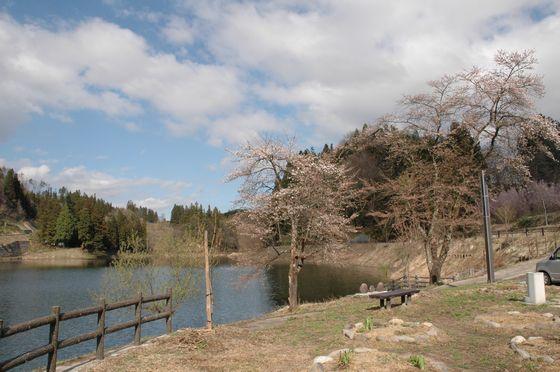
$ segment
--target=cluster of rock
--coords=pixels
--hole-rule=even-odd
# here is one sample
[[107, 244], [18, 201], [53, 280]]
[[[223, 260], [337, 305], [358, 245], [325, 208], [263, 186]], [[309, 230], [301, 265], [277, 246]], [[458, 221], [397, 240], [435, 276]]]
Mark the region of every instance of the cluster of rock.
[[[426, 322], [406, 322], [398, 318], [393, 318], [387, 322], [387, 324], [370, 330], [366, 330], [362, 322], [347, 325], [342, 331], [343, 335], [352, 340], [367, 340], [374, 339], [379, 342], [394, 342], [419, 343], [428, 341], [432, 338], [437, 338], [440, 332], [432, 323]], [[400, 334], [402, 333], [409, 333], [407, 334]]]
[[547, 355], [534, 355], [536, 354], [531, 355], [528, 351], [519, 345], [523, 344], [527, 342], [531, 342], [543, 340], [543, 337], [530, 337], [527, 339], [520, 335], [513, 337], [510, 341], [510, 346], [517, 354], [521, 356], [522, 359], [527, 360], [542, 361], [548, 363], [554, 363], [554, 359]]
[[368, 286], [368, 284], [366, 283], [362, 283], [359, 288], [359, 291], [360, 293], [377, 292], [385, 291], [384, 283], [380, 282], [376, 285], [378, 286], [374, 286], [373, 284]]

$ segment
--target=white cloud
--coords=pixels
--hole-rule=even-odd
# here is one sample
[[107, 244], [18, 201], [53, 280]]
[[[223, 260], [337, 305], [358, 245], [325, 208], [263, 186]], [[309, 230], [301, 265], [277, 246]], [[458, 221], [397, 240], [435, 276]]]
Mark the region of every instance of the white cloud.
[[29, 166], [25, 166], [21, 168], [18, 170], [18, 174], [22, 175], [24, 178], [29, 179], [39, 180], [43, 179], [49, 174], [50, 170], [48, 166], [43, 164], [37, 167]]
[[[5, 15], [0, 17], [0, 75], [4, 79], [0, 89], [0, 139], [33, 114], [67, 117], [70, 111], [84, 109], [97, 110], [131, 123], [149, 107], [159, 111], [161, 124], [174, 136], [193, 136], [202, 133], [211, 144], [236, 143], [263, 132], [301, 132], [315, 142], [332, 142], [348, 131], [393, 110], [401, 95], [423, 89], [426, 81], [478, 64], [488, 65], [497, 49], [536, 49], [549, 94], [538, 105], [547, 114], [560, 118], [560, 69], [560, 51], [556, 46], [560, 36], [560, 1], [505, 0], [460, 2], [443, 0], [413, 1], [314, 0], [307, 2], [284, 0], [272, 2], [254, 1], [201, 1], [182, 0], [174, 15], [154, 11], [122, 9], [121, 13], [157, 26], [165, 40], [177, 47], [176, 55], [159, 52], [137, 33], [101, 19], [90, 19], [71, 27], [52, 29], [30, 23], [21, 23]], [[194, 45], [200, 60], [193, 60], [189, 48]], [[305, 126], [302, 131], [294, 123]]]
[[170, 18], [162, 29], [161, 32], [163, 36], [169, 43], [177, 45], [187, 45], [193, 42], [195, 37], [193, 28], [182, 18], [175, 16]]
[[201, 123], [207, 123], [209, 116], [223, 114], [235, 109], [243, 98], [243, 87], [237, 76], [235, 69], [221, 65], [202, 64], [188, 60], [178, 61], [174, 55], [154, 52], [142, 37], [129, 30], [99, 19], [91, 19], [81, 23], [75, 27], [52, 30], [33, 24], [21, 24], [8, 16], [0, 14], [0, 74], [2, 81], [0, 88], [0, 139], [33, 114], [41, 115], [52, 111], [56, 115], [63, 115], [74, 110], [89, 109], [103, 112], [109, 116], [128, 117], [140, 115], [143, 111], [143, 104], [148, 103], [163, 115], [187, 125], [197, 126]]

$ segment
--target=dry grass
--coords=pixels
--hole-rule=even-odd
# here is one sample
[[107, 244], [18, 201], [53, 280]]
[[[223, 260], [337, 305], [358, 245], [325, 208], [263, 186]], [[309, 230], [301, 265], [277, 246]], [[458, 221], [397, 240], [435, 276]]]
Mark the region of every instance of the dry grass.
[[[461, 369], [483, 371], [502, 370], [513, 371], [558, 368], [558, 364], [551, 366], [542, 362], [521, 360], [509, 347], [509, 340], [516, 335], [544, 337], [547, 351], [553, 358], [557, 356], [559, 323], [540, 315], [548, 311], [559, 316], [560, 309], [551, 305], [530, 307], [522, 303], [525, 286], [512, 281], [492, 286], [473, 286], [457, 288], [440, 288], [424, 291], [414, 298], [411, 306], [397, 306], [390, 310], [379, 310], [377, 304], [362, 298], [346, 298], [318, 304], [306, 304], [292, 314], [282, 310], [259, 319], [218, 327], [214, 331], [192, 330], [179, 331], [150, 345], [134, 349], [115, 357], [110, 357], [101, 363], [90, 365], [87, 369], [97, 371], [209, 370], [214, 371], [289, 371], [308, 370], [314, 357], [343, 348], [369, 347], [376, 351], [352, 356], [349, 370], [413, 370], [408, 362], [409, 355], [424, 355], [430, 366], [441, 362], [452, 370]], [[414, 322], [429, 321], [446, 335], [428, 343], [399, 343], [378, 341], [374, 339], [350, 340], [342, 336], [341, 332], [346, 323], [364, 321], [369, 315], [378, 326], [395, 317]], [[518, 319], [531, 319], [531, 331], [519, 330], [507, 327], [493, 328], [474, 320], [479, 315], [499, 318], [504, 321], [513, 317], [507, 311], [519, 311]], [[560, 287], [547, 287], [548, 299], [560, 299]]]

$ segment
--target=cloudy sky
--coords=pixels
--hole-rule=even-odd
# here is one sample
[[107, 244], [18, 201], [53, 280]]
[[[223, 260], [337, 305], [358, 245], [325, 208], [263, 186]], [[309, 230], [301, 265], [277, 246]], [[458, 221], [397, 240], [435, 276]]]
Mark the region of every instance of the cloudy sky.
[[171, 204], [197, 201], [227, 210], [235, 198], [236, 185], [222, 183], [230, 163], [226, 150], [260, 134], [296, 135], [301, 146], [321, 148], [324, 143], [337, 143], [344, 134], [391, 111], [402, 94], [422, 91], [425, 81], [475, 65], [489, 65], [496, 49], [536, 49], [548, 95], [537, 104], [543, 113], [560, 119], [560, 1], [515, 0], [493, 1], [397, 1], [351, 0], [205, 1], [185, 0], [149, 1], [127, 0], [80, 1], [70, 0], [0, 0], [0, 165], [14, 167], [28, 177], [98, 195], [120, 205], [130, 200], [168, 214]]

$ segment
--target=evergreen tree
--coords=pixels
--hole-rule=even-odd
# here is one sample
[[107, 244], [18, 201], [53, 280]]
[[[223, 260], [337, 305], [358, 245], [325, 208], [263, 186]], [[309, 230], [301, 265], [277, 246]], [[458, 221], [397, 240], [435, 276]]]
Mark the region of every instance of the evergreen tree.
[[78, 239], [82, 247], [87, 248], [91, 248], [93, 247], [95, 231], [93, 222], [91, 216], [91, 211], [87, 208], [82, 208], [79, 213], [77, 222], [76, 227], [77, 231]]
[[56, 228], [55, 239], [56, 243], [62, 243], [67, 246], [71, 245], [74, 241], [76, 236], [76, 223], [68, 205], [66, 203], [62, 208], [56, 220]]

